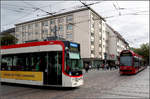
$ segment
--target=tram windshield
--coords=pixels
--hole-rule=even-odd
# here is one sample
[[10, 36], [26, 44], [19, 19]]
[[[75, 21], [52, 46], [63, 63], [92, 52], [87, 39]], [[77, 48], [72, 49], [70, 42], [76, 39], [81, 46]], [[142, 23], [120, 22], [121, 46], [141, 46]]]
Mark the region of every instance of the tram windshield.
[[132, 56], [121, 56], [120, 59], [120, 65], [123, 66], [132, 66]]
[[80, 59], [80, 54], [78, 53], [69, 52], [69, 54], [67, 54], [66, 59], [66, 69], [67, 73], [71, 73], [71, 75], [75, 76], [83, 74], [82, 73], [82, 66], [83, 68], [81, 57]]

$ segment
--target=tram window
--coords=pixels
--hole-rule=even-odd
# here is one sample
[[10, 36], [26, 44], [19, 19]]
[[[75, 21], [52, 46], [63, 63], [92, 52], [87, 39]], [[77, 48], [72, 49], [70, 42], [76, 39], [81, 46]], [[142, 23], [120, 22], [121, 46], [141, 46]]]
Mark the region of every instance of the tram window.
[[134, 66], [136, 67], [140, 65], [139, 60], [138, 58], [134, 57]]
[[2, 57], [1, 66], [2, 66], [1, 69], [4, 70], [11, 70], [12, 66], [12, 57], [10, 56], [4, 56]]
[[14, 55], [13, 62], [13, 68], [14, 66], [13, 70], [23, 71], [27, 69], [25, 68], [26, 66], [26, 56], [23, 54], [17, 54], [19, 55]]
[[57, 54], [58, 58], [58, 75], [61, 75], [62, 71], [61, 73], [62, 68], [62, 64], [61, 66], [62, 62], [62, 53], [61, 52]]
[[32, 71], [38, 71], [39, 70], [40, 58], [39, 59], [38, 55], [34, 54], [30, 54], [30, 65], [32, 69]]
[[120, 64], [124, 66], [132, 66], [132, 57], [130, 56], [121, 56], [120, 59]]
[[[61, 71], [62, 70], [62, 53], [61, 52], [48, 52], [48, 64], [50, 66], [50, 69], [54, 69], [54, 71], [52, 71], [56, 73], [57, 72], [58, 73], [58, 75], [61, 75], [62, 72]], [[57, 72], [58, 71], [58, 72]]]
[[46, 52], [41, 52], [43, 53], [31, 53], [17, 54], [11, 55], [7, 56], [9, 55], [2, 56], [1, 70], [7, 70], [22, 71], [42, 71], [46, 68], [47, 62], [46, 56]]
[[35, 65], [36, 71], [44, 71], [45, 67], [46, 69], [47, 63], [47, 58], [46, 53], [38, 53], [37, 55], [36, 53], [36, 58]]

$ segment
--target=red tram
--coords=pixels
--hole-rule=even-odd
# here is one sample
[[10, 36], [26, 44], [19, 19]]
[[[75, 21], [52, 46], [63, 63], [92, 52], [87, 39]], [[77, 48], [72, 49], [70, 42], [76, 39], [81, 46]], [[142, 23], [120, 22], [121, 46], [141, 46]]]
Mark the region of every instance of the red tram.
[[146, 68], [146, 66], [144, 66], [144, 61], [143, 57], [137, 54], [130, 50], [123, 50], [120, 54], [120, 74], [135, 74], [142, 70]]

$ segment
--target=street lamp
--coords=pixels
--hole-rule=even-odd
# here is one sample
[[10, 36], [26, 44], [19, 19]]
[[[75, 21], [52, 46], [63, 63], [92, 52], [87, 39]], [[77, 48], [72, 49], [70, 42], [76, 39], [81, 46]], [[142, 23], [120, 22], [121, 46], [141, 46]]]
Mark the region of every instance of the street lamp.
[[107, 53], [106, 52], [104, 54], [105, 64], [106, 66], [107, 58]]
[[[2, 45], [1, 41], [3, 40], [1, 40], [3, 36], [4, 35], [0, 35], [0, 72], [1, 70], [1, 61], [2, 57], [1, 52], [1, 43]], [[0, 81], [1, 79], [1, 73], [0, 75]]]
[[4, 35], [0, 35], [0, 71], [1, 69], [1, 61], [2, 57], [1, 52], [2, 41], [2, 37], [6, 36]]

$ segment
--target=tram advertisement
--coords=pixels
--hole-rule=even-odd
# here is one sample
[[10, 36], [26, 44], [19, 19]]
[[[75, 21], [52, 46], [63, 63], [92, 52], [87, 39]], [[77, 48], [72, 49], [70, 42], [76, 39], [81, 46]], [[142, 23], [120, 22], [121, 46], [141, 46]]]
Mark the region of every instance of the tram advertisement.
[[24, 71], [26, 72], [22, 71], [0, 71], [1, 77], [1, 78], [8, 79], [24, 80], [40, 81], [44, 80], [43, 79], [43, 73], [41, 72], [32, 72]]

